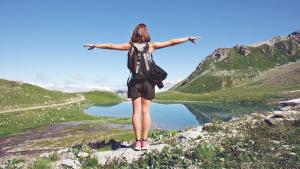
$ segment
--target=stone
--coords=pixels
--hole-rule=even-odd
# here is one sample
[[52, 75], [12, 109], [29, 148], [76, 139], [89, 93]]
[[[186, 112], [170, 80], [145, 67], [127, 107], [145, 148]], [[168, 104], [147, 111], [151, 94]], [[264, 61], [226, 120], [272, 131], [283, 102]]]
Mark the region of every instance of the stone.
[[278, 102], [279, 105], [283, 107], [286, 106], [295, 106], [300, 105], [300, 98], [296, 98], [298, 99], [294, 99], [286, 101], [282, 101]]
[[73, 152], [68, 152], [60, 154], [60, 158], [63, 159], [76, 159], [76, 157]]
[[239, 53], [244, 56], [246, 56], [250, 54], [250, 50], [246, 47], [245, 46], [241, 46], [239, 50]]
[[85, 158], [89, 156], [89, 153], [85, 152], [80, 152], [76, 155], [80, 158]]
[[211, 58], [215, 58], [220, 61], [221, 61], [226, 58], [228, 57], [228, 52], [229, 50], [225, 48], [220, 48], [216, 49], [211, 55], [208, 56]]
[[44, 153], [43, 153], [39, 155], [39, 157], [44, 158], [49, 158], [50, 157], [50, 153], [46, 153], [48, 152]]
[[62, 159], [64, 160], [60, 160], [56, 162], [55, 167], [55, 168], [60, 169], [69, 168], [76, 169], [80, 169], [81, 165], [79, 161], [71, 159]]
[[201, 126], [199, 126], [193, 130], [183, 131], [185, 132], [180, 133], [178, 138], [189, 139], [193, 139], [193, 140], [200, 136], [201, 135], [203, 134], [201, 133], [203, 129], [203, 127]]
[[70, 149], [68, 148], [63, 148], [65, 149], [61, 149], [56, 152], [59, 154], [64, 154], [62, 153], [70, 152]]
[[[131, 148], [121, 148], [117, 150], [111, 151], [97, 152], [91, 155], [92, 157], [96, 157], [98, 160], [99, 164], [103, 165], [104, 164], [109, 160], [116, 158], [125, 158], [128, 163], [130, 163], [134, 160], [137, 160], [145, 151], [136, 151], [130, 147]], [[159, 144], [157, 145], [150, 145], [150, 149], [146, 151], [148, 151], [156, 150], [160, 151], [168, 144]]]

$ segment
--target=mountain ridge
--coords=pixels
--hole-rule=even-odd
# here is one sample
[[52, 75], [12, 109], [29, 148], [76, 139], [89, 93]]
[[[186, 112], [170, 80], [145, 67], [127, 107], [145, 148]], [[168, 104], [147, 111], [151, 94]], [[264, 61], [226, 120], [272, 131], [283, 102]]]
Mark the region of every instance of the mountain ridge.
[[177, 91], [187, 93], [204, 93], [231, 87], [235, 86], [246, 81], [252, 80], [263, 72], [276, 67], [287, 64], [291, 62], [295, 62], [300, 59], [300, 31], [296, 31], [286, 36], [277, 36], [269, 40], [247, 45], [236, 45], [231, 48], [217, 48], [211, 54], [207, 56], [201, 61], [193, 72], [186, 78], [172, 87], [169, 91]]

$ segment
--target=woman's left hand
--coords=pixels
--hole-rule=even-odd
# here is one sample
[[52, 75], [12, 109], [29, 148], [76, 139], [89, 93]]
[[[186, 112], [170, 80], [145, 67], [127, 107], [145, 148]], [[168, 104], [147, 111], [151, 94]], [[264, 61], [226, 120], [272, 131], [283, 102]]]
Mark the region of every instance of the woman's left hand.
[[97, 46], [94, 44], [87, 44], [82, 47], [88, 47], [88, 50], [91, 50], [95, 48]]
[[188, 40], [195, 44], [197, 40], [201, 39], [199, 38], [201, 37], [189, 37]]

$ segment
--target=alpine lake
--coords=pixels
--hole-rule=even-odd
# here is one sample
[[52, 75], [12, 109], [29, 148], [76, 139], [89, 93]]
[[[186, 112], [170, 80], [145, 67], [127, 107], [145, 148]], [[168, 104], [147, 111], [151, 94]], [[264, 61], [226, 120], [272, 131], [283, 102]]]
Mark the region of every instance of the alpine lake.
[[[179, 130], [191, 127], [200, 126], [206, 123], [220, 121], [228, 121], [233, 118], [243, 116], [243, 115], [255, 112], [270, 111], [277, 109], [277, 107], [265, 105], [252, 104], [228, 103], [215, 103], [193, 102], [159, 102], [155, 101], [151, 103], [150, 111], [151, 117], [151, 129], [174, 130]], [[131, 118], [132, 114], [132, 105], [131, 101], [125, 101], [115, 105], [106, 106], [96, 105], [92, 105], [86, 108], [85, 112], [91, 115], [99, 116], [120, 117], [126, 117]], [[142, 119], [142, 112], [141, 117]]]

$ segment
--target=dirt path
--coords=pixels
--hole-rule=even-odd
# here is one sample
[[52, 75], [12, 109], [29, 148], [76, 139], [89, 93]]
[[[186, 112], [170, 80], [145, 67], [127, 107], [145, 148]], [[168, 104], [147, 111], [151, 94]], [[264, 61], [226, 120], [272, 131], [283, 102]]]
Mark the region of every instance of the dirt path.
[[11, 109], [9, 110], [0, 111], [0, 113], [16, 112], [19, 111], [31, 110], [38, 109], [52, 107], [56, 107], [64, 105], [66, 105], [79, 102], [85, 100], [86, 100], [84, 96], [80, 96], [80, 98], [69, 101], [70, 102], [60, 103], [54, 104], [41, 106], [37, 106], [22, 108]]

